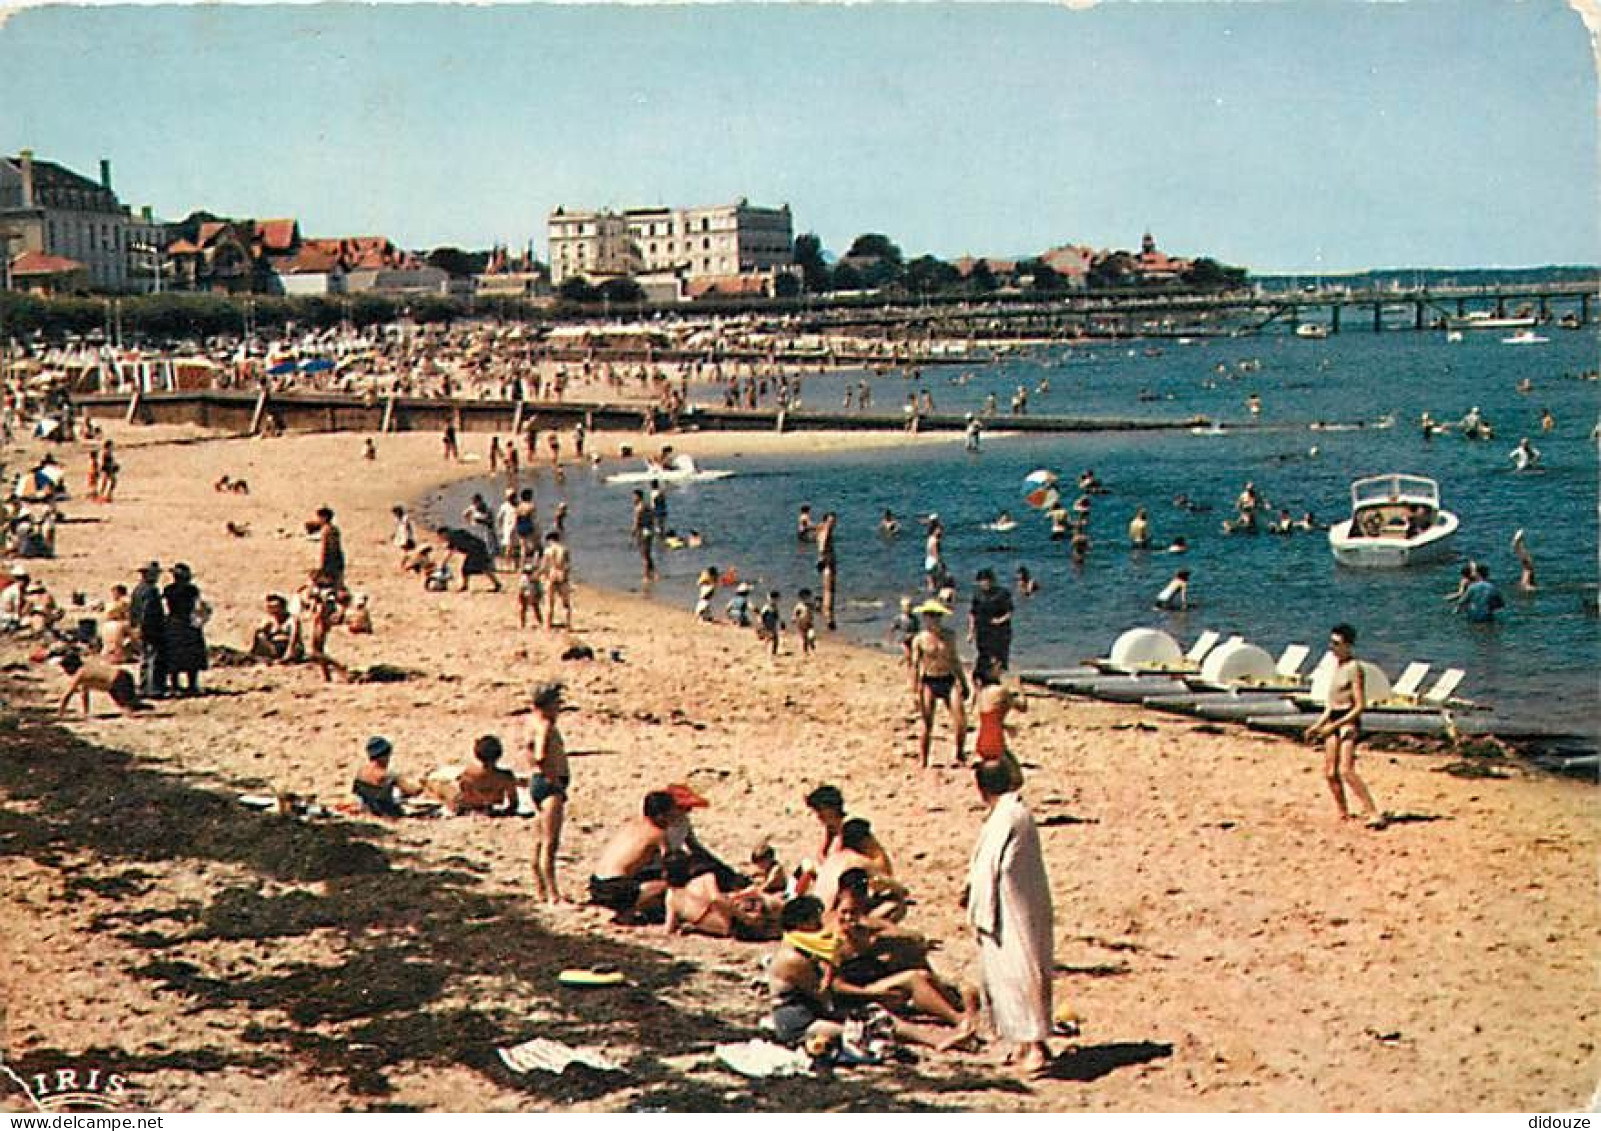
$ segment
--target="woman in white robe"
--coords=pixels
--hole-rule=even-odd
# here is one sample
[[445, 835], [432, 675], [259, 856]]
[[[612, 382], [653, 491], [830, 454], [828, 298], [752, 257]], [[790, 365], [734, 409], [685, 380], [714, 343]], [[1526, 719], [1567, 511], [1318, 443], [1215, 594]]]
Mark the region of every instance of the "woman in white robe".
[[974, 774], [989, 811], [970, 861], [966, 911], [978, 937], [984, 994], [998, 1039], [1020, 1047], [1022, 1069], [1033, 1072], [1044, 1069], [1051, 1058], [1047, 1042], [1052, 1026], [1053, 906], [1038, 833], [1031, 813], [1012, 790], [1004, 765], [983, 762]]

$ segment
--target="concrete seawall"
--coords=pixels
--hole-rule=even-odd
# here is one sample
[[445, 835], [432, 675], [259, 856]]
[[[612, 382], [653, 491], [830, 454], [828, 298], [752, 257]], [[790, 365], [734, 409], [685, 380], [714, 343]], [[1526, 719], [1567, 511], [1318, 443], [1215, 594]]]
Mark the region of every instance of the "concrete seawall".
[[[523, 402], [392, 397], [380, 398], [302, 392], [266, 395], [246, 390], [198, 390], [130, 395], [86, 394], [72, 398], [78, 409], [98, 418], [114, 417], [147, 424], [192, 424], [245, 434], [262, 430], [270, 418], [280, 430], [295, 432], [358, 432], [441, 431], [450, 423], [463, 432], [513, 432], [533, 417], [540, 428], [570, 428], [582, 421], [590, 431], [640, 430], [651, 410], [645, 406], [599, 402]], [[902, 413], [851, 413], [697, 408], [680, 416], [679, 430], [724, 431], [902, 431], [906, 424]], [[1205, 417], [1154, 420], [1023, 415], [998, 417], [984, 422], [990, 431], [1053, 433], [1183, 429], [1210, 424]], [[920, 432], [962, 432], [967, 422], [964, 414], [930, 414], [919, 420]], [[663, 413], [656, 413], [656, 430], [671, 431], [671, 423]]]

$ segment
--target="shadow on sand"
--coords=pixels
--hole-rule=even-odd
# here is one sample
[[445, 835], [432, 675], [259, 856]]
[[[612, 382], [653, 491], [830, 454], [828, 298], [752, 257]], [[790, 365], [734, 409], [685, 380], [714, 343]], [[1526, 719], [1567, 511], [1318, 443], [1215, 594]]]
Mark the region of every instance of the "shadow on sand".
[[[95, 746], [42, 718], [10, 718], [0, 732], [0, 795], [12, 803], [0, 812], [0, 854], [24, 857], [59, 874], [64, 907], [91, 895], [115, 902], [88, 925], [133, 949], [126, 973], [152, 982], [176, 1015], [228, 1012], [238, 1036], [220, 1045], [207, 1023], [193, 1025], [192, 1046], [139, 1053], [111, 1048], [60, 1050], [29, 1046], [19, 1064], [47, 1068], [82, 1059], [127, 1074], [242, 1069], [263, 1075], [286, 1069], [341, 1080], [351, 1108], [380, 1109], [394, 1090], [391, 1075], [426, 1065], [464, 1065], [545, 1105], [598, 1100], [644, 1110], [935, 1110], [946, 1085], [914, 1072], [762, 1081], [759, 1086], [664, 1065], [661, 1058], [708, 1052], [715, 1042], [755, 1037], [757, 1029], [665, 1000], [692, 988], [697, 965], [610, 936], [554, 933], [533, 914], [532, 900], [482, 889], [483, 866], [457, 856], [438, 864], [399, 856], [382, 824], [340, 819], [307, 822], [240, 809], [231, 782], [196, 783], [141, 763], [126, 752]], [[640, 1049], [619, 1074], [572, 1066], [562, 1075], [509, 1073], [494, 1050], [536, 1036], [582, 1045]], [[204, 875], [213, 864], [245, 877], [197, 902], [169, 899], [149, 866], [159, 862]], [[299, 958], [258, 946], [251, 961], [219, 974], [208, 957], [229, 940], [307, 940]], [[602, 965], [625, 971], [629, 985], [601, 992], [562, 988], [554, 978], [563, 967]], [[707, 984], [700, 990], [725, 1001], [738, 989]], [[752, 1022], [763, 1006], [751, 995]], [[933, 1105], [908, 1093], [929, 1092]], [[144, 898], [145, 907], [115, 906]]]
[[1117, 1070], [1170, 1057], [1173, 1052], [1173, 1045], [1147, 1041], [1134, 1042], [1118, 1042], [1087, 1046], [1069, 1050], [1056, 1057], [1044, 1074], [1045, 1079], [1084, 1082], [1095, 1081]]

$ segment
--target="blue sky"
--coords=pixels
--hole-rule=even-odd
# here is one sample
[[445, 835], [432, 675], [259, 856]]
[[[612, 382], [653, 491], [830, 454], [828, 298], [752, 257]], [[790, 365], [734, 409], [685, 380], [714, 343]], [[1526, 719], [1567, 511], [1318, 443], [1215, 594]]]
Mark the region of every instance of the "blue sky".
[[838, 252], [860, 231], [885, 231], [909, 253], [1024, 255], [1064, 241], [1131, 247], [1148, 226], [1169, 251], [1208, 254], [1258, 270], [1598, 262], [1597, 83], [1581, 18], [1557, 0], [1443, 0], [1396, 3], [1288, 0], [1280, 3], [1110, 3], [1086, 10], [1008, 4], [392, 7], [355, 6], [43, 8], [20, 11], [0, 28], [0, 152], [28, 148], [91, 175], [108, 155], [122, 200], [175, 219], [198, 207], [233, 216], [296, 215], [309, 235], [383, 233], [408, 246], [544, 243], [544, 217], [551, 207], [683, 205], [735, 199], [793, 207], [798, 231], [815, 230]]

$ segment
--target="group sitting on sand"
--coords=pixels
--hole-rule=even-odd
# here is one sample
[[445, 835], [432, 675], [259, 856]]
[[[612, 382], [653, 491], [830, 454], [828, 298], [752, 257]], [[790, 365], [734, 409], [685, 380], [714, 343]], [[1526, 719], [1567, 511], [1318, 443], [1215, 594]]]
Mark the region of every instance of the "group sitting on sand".
[[750, 854], [751, 876], [730, 870], [694, 839], [688, 815], [708, 803], [685, 785], [647, 792], [639, 813], [613, 832], [596, 859], [589, 883], [589, 901], [612, 912], [619, 925], [661, 924], [668, 933], [695, 933], [743, 942], [778, 942], [767, 964], [771, 1030], [780, 1043], [803, 1046], [814, 1057], [826, 1058], [868, 1030], [882, 1042], [903, 1041], [940, 1049], [968, 1046], [980, 1036], [986, 1001], [994, 1036], [1021, 1049], [1020, 1068], [1037, 1073], [1049, 1063], [1045, 1042], [1051, 1031], [1050, 898], [1032, 820], [1015, 798], [1016, 778], [1005, 762], [985, 760], [975, 770], [980, 793], [993, 812], [1004, 809], [1005, 829], [979, 844], [968, 894], [981, 940], [992, 938], [997, 955], [986, 963], [983, 987], [940, 976], [929, 959], [939, 944], [904, 926], [912, 900], [866, 818], [848, 816], [842, 792], [832, 784], [816, 787], [805, 798], [823, 833], [817, 853], [787, 871], [769, 840], [761, 841]]

